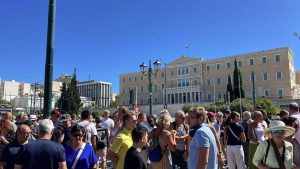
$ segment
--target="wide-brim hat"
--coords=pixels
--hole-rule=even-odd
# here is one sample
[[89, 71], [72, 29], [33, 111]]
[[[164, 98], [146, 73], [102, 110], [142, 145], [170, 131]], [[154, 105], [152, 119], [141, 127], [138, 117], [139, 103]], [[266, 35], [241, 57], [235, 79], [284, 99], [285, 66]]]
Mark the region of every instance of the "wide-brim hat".
[[279, 120], [274, 120], [270, 122], [269, 128], [268, 128], [264, 130], [264, 134], [266, 135], [271, 134], [269, 133], [273, 130], [284, 130], [286, 131], [284, 137], [288, 137], [294, 134], [295, 133], [295, 129], [291, 127], [285, 126], [285, 123]]

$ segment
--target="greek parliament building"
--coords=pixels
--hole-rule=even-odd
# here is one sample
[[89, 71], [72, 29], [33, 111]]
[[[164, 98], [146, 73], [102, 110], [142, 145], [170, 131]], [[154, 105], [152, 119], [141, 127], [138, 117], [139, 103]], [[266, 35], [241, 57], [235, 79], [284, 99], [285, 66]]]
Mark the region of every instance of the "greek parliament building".
[[109, 107], [111, 102], [112, 92], [112, 85], [111, 83], [99, 81], [92, 80], [90, 81], [86, 81], [78, 83], [77, 85], [78, 91], [79, 89], [80, 96], [83, 96], [91, 99], [91, 101], [95, 101], [96, 106], [99, 108]]
[[[153, 87], [152, 92], [153, 104], [164, 104], [164, 97], [166, 91], [166, 100], [167, 104], [201, 103], [206, 102], [213, 102], [214, 100], [223, 99], [226, 92], [228, 77], [230, 75], [233, 81], [234, 60], [237, 59], [237, 64], [242, 74], [243, 84], [246, 98], [252, 98], [252, 80], [251, 75], [254, 71], [255, 91], [256, 98], [267, 98], [275, 100], [294, 99], [299, 99], [300, 95], [300, 72], [297, 72], [294, 67], [294, 57], [291, 49], [287, 47], [273, 49], [220, 58], [209, 60], [204, 60], [203, 58], [181, 57], [160, 68], [156, 76], [152, 76]], [[120, 91], [119, 99], [121, 105], [129, 105], [129, 90], [137, 88], [137, 105], [147, 105], [149, 98], [148, 86], [149, 82], [147, 77], [143, 76], [141, 72], [134, 72], [119, 75]]]

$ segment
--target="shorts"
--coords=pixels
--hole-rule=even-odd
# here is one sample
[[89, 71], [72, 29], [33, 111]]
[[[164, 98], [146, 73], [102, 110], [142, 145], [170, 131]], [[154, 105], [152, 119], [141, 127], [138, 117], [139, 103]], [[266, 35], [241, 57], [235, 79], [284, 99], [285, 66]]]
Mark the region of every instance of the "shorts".
[[100, 149], [96, 150], [96, 154], [98, 158], [99, 156], [99, 160], [104, 161], [106, 161], [107, 149], [108, 148], [103, 148], [105, 149]]

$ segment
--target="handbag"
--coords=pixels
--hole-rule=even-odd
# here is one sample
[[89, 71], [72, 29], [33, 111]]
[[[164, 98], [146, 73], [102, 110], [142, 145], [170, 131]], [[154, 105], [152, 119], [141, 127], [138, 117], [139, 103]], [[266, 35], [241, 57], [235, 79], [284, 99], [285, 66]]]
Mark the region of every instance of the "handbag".
[[79, 159], [79, 158], [81, 155], [86, 145], [86, 143], [83, 143], [74, 161], [72, 165], [72, 168], [70, 169], [75, 169], [77, 163]]

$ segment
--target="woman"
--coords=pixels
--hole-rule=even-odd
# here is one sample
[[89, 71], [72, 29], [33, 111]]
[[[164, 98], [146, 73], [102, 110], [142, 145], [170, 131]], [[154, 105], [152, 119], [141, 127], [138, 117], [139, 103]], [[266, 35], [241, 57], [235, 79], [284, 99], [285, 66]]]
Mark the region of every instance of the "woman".
[[4, 150], [4, 147], [12, 141], [13, 141], [15, 137], [15, 132], [14, 134], [13, 129], [9, 122], [6, 120], [2, 119], [1, 121], [0, 119], [0, 133], [1, 131], [0, 136], [0, 155], [2, 155], [2, 151]]
[[64, 139], [64, 131], [62, 127], [59, 127], [55, 128], [52, 135], [51, 140], [60, 144], [62, 144], [62, 143]]
[[[296, 139], [295, 140], [294, 135], [292, 135], [290, 136], [285, 138], [285, 140], [293, 144], [293, 162], [296, 166], [300, 168], [300, 153], [299, 155], [300, 149], [300, 145]], [[295, 129], [295, 133], [297, 132], [299, 128], [299, 124], [297, 120], [297, 118], [293, 117], [287, 117], [282, 120], [285, 124], [287, 126], [291, 127]]]
[[264, 133], [264, 129], [268, 127], [266, 126], [262, 123], [263, 117], [262, 113], [259, 111], [254, 111], [252, 115], [253, 121], [253, 122], [249, 124], [248, 129], [249, 144], [249, 164], [248, 163], [249, 169], [256, 169], [256, 168], [252, 162], [253, 157], [257, 147], [259, 143], [260, 143], [265, 140]]
[[180, 167], [180, 169], [187, 169], [187, 162], [184, 158], [184, 154], [186, 150], [187, 146], [186, 147], [187, 142], [186, 140], [188, 136], [189, 131], [189, 127], [188, 125], [184, 123], [185, 115], [185, 114], [182, 110], [178, 110], [176, 114], [175, 115], [175, 122], [173, 122], [171, 126], [170, 126], [172, 130], [176, 130], [175, 141], [176, 139], [176, 149], [173, 153], [172, 151], [172, 158], [173, 168], [175, 169], [178, 167]]
[[97, 169], [97, 164], [98, 160], [96, 155], [91, 145], [83, 142], [84, 132], [84, 128], [78, 125], [76, 125], [72, 127], [71, 132], [71, 140], [70, 144], [65, 147], [66, 158], [67, 168], [69, 169], [73, 169], [73, 165], [75, 166], [74, 169]]
[[225, 125], [224, 136], [225, 145], [227, 145], [227, 154], [228, 168], [231, 169], [235, 169], [236, 167], [239, 169], [245, 169], [245, 165], [244, 152], [243, 148], [242, 143], [246, 141], [244, 130], [242, 126], [238, 124], [240, 121], [240, 115], [236, 112], [232, 112], [225, 122], [224, 127]]
[[[270, 122], [270, 128], [264, 130], [265, 134], [267, 135], [269, 139], [260, 143], [257, 148], [257, 149], [253, 158], [253, 164], [259, 168], [260, 169], [274, 168], [287, 169], [296, 168], [293, 164], [293, 147], [291, 143], [283, 140], [285, 139], [283, 138], [293, 135], [295, 130], [291, 127], [286, 127], [283, 121], [275, 120]], [[278, 153], [277, 157], [276, 155], [276, 150]]]
[[171, 133], [168, 129], [172, 120], [170, 115], [167, 113], [165, 113], [160, 116], [158, 120], [158, 127], [152, 130], [150, 134], [149, 135], [149, 139], [157, 138], [163, 155], [160, 161], [158, 162], [151, 162], [151, 168], [154, 169], [172, 169], [172, 162], [170, 150], [175, 152], [176, 148], [175, 133]]

